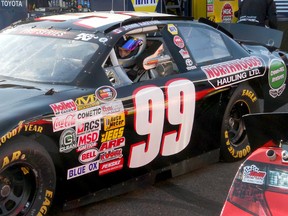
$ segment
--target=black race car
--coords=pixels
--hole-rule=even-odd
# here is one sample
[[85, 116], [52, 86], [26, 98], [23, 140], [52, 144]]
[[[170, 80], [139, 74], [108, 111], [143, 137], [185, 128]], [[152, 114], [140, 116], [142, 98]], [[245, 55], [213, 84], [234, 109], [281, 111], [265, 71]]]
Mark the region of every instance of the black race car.
[[0, 113], [0, 184], [0, 215], [46, 215], [55, 197], [64, 202], [64, 209], [69, 209], [103, 199], [131, 190], [140, 185], [153, 182], [165, 176], [175, 176], [196, 168], [204, 164], [212, 163], [219, 160], [234, 161], [245, 157], [251, 152], [242, 118], [244, 114], [275, 110], [287, 103], [287, 55], [273, 47], [277, 44], [271, 36], [268, 45], [260, 45], [249, 41], [237, 40], [223, 27], [203, 19], [194, 22], [191, 18], [169, 16], [164, 14], [132, 12], [92, 12], [94, 13], [65, 14], [39, 18], [14, 25], [3, 30], [0, 35], [0, 96], [1, 100]]

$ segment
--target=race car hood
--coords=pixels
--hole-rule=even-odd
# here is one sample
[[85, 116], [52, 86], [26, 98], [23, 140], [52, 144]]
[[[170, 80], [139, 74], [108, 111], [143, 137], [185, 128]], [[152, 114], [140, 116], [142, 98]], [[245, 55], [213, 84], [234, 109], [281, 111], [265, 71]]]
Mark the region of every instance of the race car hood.
[[84, 94], [77, 88], [71, 86], [39, 84], [33, 85], [30, 83], [17, 82], [5, 81], [0, 81], [0, 102], [1, 100], [0, 109], [0, 136], [8, 130], [14, 127], [21, 121], [26, 120], [30, 120], [34, 118], [41, 118], [41, 116], [49, 114], [53, 114], [53, 112], [49, 105], [53, 103], [61, 101], [76, 95], [75, 91], [78, 91], [80, 95]]

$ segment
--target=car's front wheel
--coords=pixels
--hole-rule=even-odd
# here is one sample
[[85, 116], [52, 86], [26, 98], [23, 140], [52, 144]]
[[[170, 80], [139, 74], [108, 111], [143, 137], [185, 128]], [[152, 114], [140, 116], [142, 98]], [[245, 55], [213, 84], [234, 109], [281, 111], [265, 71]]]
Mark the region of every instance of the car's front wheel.
[[222, 122], [221, 131], [221, 138], [220, 151], [221, 159], [228, 162], [236, 161], [246, 157], [251, 151], [251, 148], [248, 141], [246, 130], [242, 116], [246, 114], [260, 112], [260, 103], [257, 95], [255, 91], [247, 84], [243, 84], [238, 86], [231, 97], [225, 110]]
[[52, 203], [52, 199], [54, 198], [56, 182], [56, 177], [55, 170], [52, 159], [46, 150], [35, 141], [24, 137], [15, 139], [3, 144], [0, 148], [0, 215], [46, 215]]

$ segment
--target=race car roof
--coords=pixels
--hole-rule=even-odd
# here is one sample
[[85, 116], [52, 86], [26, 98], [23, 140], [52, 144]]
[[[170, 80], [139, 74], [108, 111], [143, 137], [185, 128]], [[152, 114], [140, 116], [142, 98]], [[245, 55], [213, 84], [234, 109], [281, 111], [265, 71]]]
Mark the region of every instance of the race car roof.
[[116, 12], [112, 11], [110, 12], [98, 12], [76, 13], [71, 13], [49, 16], [42, 17], [34, 19], [41, 25], [49, 26], [49, 25], [54, 27], [63, 29], [68, 28], [79, 29], [85, 29], [89, 31], [101, 31], [118, 24], [118, 25], [128, 20], [142, 20], [146, 19], [153, 20], [153, 18], [161, 19], [166, 18], [170, 18], [174, 17], [173, 15], [151, 12]]

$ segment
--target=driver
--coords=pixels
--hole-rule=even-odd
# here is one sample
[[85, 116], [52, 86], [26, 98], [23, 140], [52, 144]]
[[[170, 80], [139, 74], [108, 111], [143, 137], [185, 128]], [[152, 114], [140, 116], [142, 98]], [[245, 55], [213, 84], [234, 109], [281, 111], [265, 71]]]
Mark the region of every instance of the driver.
[[136, 61], [137, 63], [137, 58], [142, 54], [146, 46], [146, 38], [145, 34], [136, 34], [136, 35], [125, 37], [120, 40], [116, 45], [115, 49], [119, 64], [123, 66], [126, 70], [126, 72], [129, 78], [133, 81], [137, 76], [139, 69], [137, 66]]

